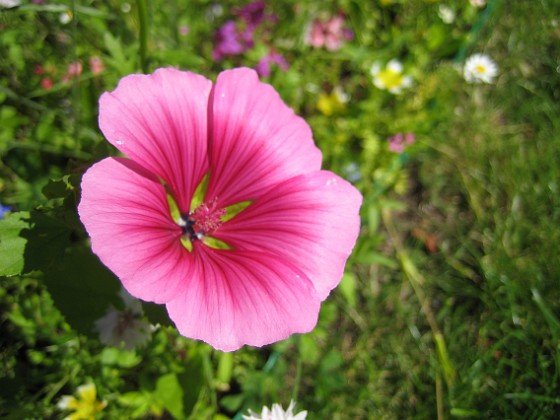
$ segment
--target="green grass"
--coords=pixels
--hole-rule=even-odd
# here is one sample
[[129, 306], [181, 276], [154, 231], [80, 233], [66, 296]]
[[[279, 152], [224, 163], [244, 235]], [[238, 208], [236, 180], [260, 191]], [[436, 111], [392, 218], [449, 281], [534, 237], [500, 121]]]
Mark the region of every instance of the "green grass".
[[[560, 201], [558, 194], [560, 158], [560, 80], [558, 68], [560, 29], [553, 19], [560, 11], [559, 5], [550, 2], [519, 2], [503, 4], [487, 24], [476, 46], [494, 56], [500, 65], [502, 74], [496, 87], [478, 86], [463, 91], [451, 85], [448, 117], [425, 140], [426, 149], [412, 162], [406, 212], [398, 211], [385, 220], [390, 240], [385, 255], [396, 257], [400, 245], [406, 256], [397, 269], [366, 267], [358, 271], [360, 297], [355, 317], [342, 313], [334, 335], [324, 343], [324, 352], [336, 347], [344, 356], [345, 387], [318, 401], [314, 394], [317, 366], [304, 367], [303, 406], [322, 406], [313, 418], [351, 418], [552, 418], [560, 409], [560, 276], [558, 258], [560, 251]], [[437, 239], [437, 252], [427, 252], [424, 242], [414, 235], [415, 227]], [[435, 338], [440, 331], [446, 344], [448, 360], [439, 355]], [[410, 276], [410, 263], [424, 281], [420, 284]]]

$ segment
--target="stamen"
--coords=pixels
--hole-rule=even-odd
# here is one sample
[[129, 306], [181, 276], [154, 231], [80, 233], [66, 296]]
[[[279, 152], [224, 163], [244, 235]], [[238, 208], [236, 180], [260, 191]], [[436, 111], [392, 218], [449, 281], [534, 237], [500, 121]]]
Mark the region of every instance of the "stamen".
[[218, 229], [223, 222], [222, 218], [226, 215], [226, 209], [218, 209], [216, 200], [214, 199], [207, 204], [203, 203], [188, 215], [183, 215], [178, 222], [179, 226], [182, 228], [183, 234], [188, 240], [192, 241], [196, 239], [201, 240], [206, 236], [210, 235]]

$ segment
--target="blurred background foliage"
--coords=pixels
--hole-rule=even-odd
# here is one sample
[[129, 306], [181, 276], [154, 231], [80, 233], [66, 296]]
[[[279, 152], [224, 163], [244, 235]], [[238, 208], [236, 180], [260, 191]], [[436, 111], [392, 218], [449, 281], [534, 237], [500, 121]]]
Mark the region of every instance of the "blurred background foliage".
[[[81, 384], [95, 384], [98, 400], [107, 403], [95, 418], [148, 418], [239, 419], [247, 410], [294, 399], [311, 419], [435, 418], [553, 418], [560, 410], [560, 263], [560, 209], [558, 169], [560, 165], [560, 4], [554, 0], [527, 1], [347, 0], [324, 2], [286, 0], [262, 3], [264, 16], [242, 17], [247, 2], [198, 0], [161, 2], [148, 0], [16, 1], [0, 5], [0, 201], [3, 218], [0, 225], [0, 415], [6, 419], [62, 418], [71, 413], [58, 405], [63, 395], [76, 395]], [[323, 305], [318, 326], [313, 332], [262, 348], [247, 348], [227, 354], [179, 336], [160, 307], [144, 304], [146, 320], [159, 325], [145, 346], [131, 350], [102, 343], [94, 323], [111, 307], [127, 310], [118, 294], [119, 282], [91, 253], [86, 234], [76, 214], [81, 174], [94, 162], [117, 152], [103, 138], [96, 123], [100, 93], [114, 88], [121, 77], [170, 65], [214, 78], [222, 69], [240, 66], [260, 68], [262, 79], [275, 87], [286, 102], [311, 125], [326, 167], [354, 183], [364, 195], [361, 235], [341, 283]], [[473, 53], [487, 53], [500, 68], [494, 84], [469, 84], [461, 73], [466, 59]], [[397, 59], [412, 83], [398, 95], [374, 85], [372, 66], [386, 64]], [[221, 30], [230, 19], [241, 32], [252, 23], [251, 42], [235, 54], [217, 55]], [[311, 36], [315, 22], [334, 22], [343, 25], [335, 45], [322, 44]], [[409, 133], [411, 142], [397, 144]]]

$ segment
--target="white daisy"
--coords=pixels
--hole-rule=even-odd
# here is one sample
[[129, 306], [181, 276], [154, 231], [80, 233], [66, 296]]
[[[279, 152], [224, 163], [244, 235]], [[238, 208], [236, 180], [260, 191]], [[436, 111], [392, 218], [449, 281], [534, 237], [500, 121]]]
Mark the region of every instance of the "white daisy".
[[307, 411], [302, 411], [297, 414], [293, 415], [293, 410], [295, 406], [295, 402], [291, 401], [289, 406], [285, 412], [280, 404], [273, 404], [271, 409], [265, 406], [260, 414], [256, 414], [251, 410], [249, 410], [249, 416], [244, 415], [242, 416], [244, 420], [305, 420], [307, 415]]
[[474, 54], [466, 60], [463, 71], [463, 73], [465, 80], [470, 83], [493, 83], [495, 77], [497, 76], [498, 68], [495, 62], [486, 55], [482, 54]]
[[370, 71], [373, 77], [373, 82], [376, 87], [386, 90], [394, 94], [400, 94], [403, 88], [411, 87], [412, 81], [412, 77], [403, 74], [403, 66], [398, 60], [394, 59], [389, 62], [385, 68], [381, 68], [380, 63], [375, 63], [372, 67]]

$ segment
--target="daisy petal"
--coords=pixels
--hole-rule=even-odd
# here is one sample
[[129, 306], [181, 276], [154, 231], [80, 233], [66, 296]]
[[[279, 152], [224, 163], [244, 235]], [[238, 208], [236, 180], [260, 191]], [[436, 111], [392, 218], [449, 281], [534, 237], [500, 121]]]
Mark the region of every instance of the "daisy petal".
[[196, 267], [175, 299], [166, 304], [168, 312], [181, 334], [193, 338], [203, 340], [217, 349], [225, 351], [233, 351], [244, 345], [262, 346], [286, 338], [292, 334], [308, 332], [316, 325], [320, 302], [311, 283], [302, 272], [292, 265], [278, 257], [252, 251], [222, 250], [212, 249], [196, 241], [193, 253]]
[[158, 70], [152, 75], [131, 75], [123, 78], [114, 91], [103, 94], [100, 99], [99, 125], [106, 138], [122, 152], [164, 180], [171, 190], [181, 212], [186, 215], [189, 211], [190, 199], [207, 170], [207, 105], [212, 83], [204, 77], [191, 73], [167, 68]]
[[226, 223], [215, 233], [215, 237], [239, 249], [270, 253], [288, 261], [301, 269], [312, 282], [322, 301], [339, 282], [343, 274], [345, 264], [358, 236], [360, 224], [359, 210], [362, 199], [361, 194], [348, 182], [328, 171], [318, 171], [313, 173], [299, 176], [282, 183], [255, 201], [250, 206]]
[[393, 59], [389, 61], [387, 65], [387, 68], [392, 71], [399, 74], [402, 73], [403, 69], [403, 67], [401, 63], [397, 60], [395, 59]]
[[159, 303], [165, 303], [173, 297], [178, 284], [187, 277], [190, 258], [190, 254], [180, 241], [182, 230], [171, 218], [165, 190], [156, 177], [129, 159], [121, 158], [107, 158], [92, 166], [84, 175], [82, 181], [82, 196], [78, 209], [80, 217], [90, 235], [93, 250], [104, 264], [118, 276], [129, 293], [138, 298]]
[[218, 77], [210, 98], [209, 111], [209, 155], [211, 171], [207, 196], [210, 200], [216, 198], [222, 207], [248, 200], [254, 199], [265, 190], [281, 181], [303, 173], [319, 170], [321, 165], [321, 152], [314, 145], [310, 128], [304, 120], [296, 115], [282, 100], [276, 91], [270, 85], [259, 82], [256, 72], [250, 69], [242, 68], [222, 72]]

